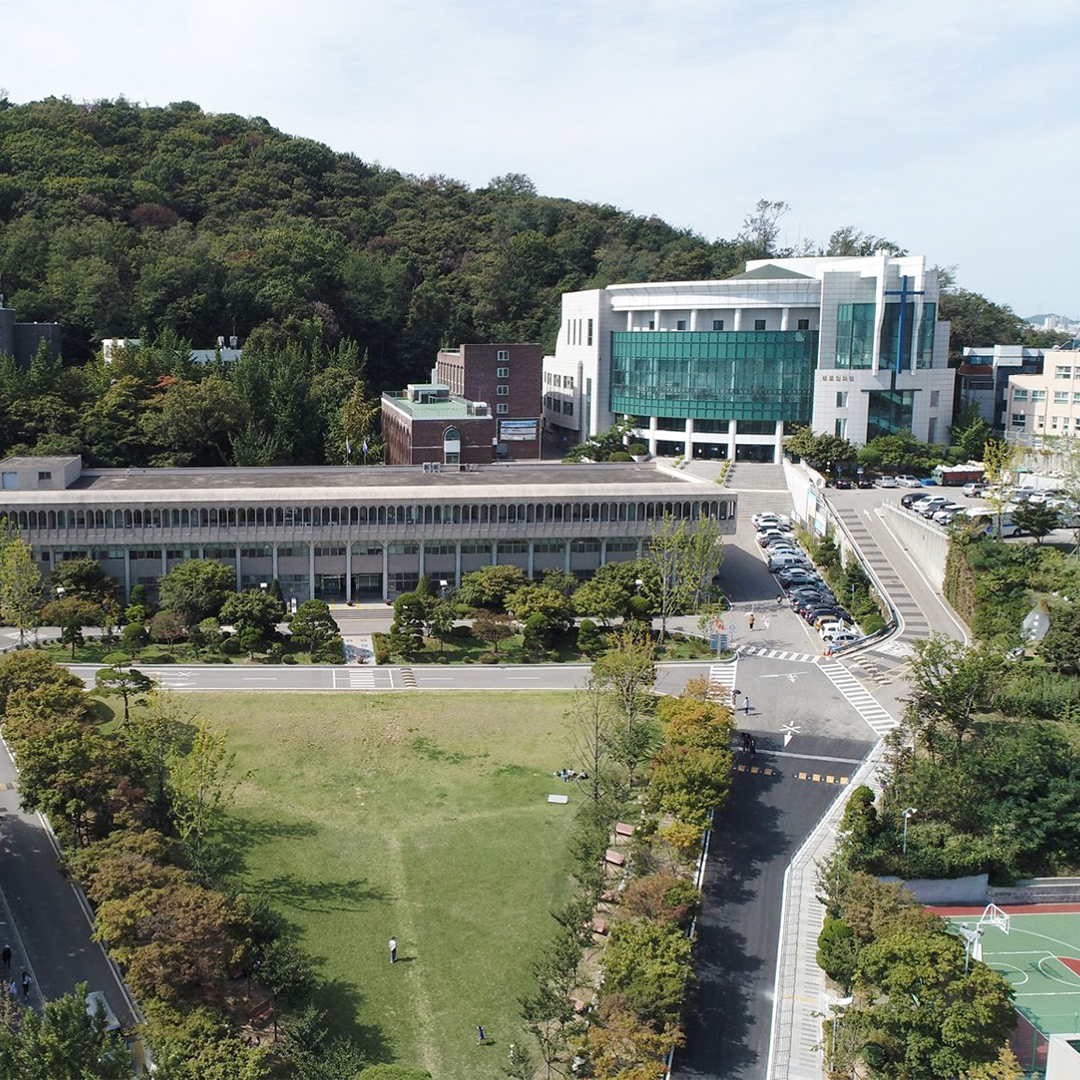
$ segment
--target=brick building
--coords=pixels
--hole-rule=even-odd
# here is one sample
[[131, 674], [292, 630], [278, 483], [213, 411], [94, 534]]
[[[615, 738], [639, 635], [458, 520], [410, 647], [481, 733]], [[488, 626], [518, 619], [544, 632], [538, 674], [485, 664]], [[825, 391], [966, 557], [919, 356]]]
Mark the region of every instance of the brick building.
[[387, 464], [398, 465], [436, 462], [445, 465], [481, 464], [504, 461], [537, 459], [540, 455], [543, 350], [539, 344], [467, 344], [438, 352], [431, 384], [412, 384], [403, 392], [382, 394], [382, 422]]

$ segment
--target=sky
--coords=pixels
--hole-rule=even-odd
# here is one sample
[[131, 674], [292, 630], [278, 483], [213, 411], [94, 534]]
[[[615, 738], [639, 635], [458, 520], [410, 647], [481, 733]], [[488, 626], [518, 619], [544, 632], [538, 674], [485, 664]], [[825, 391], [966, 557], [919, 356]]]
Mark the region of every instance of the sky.
[[476, 188], [507, 172], [528, 175], [540, 194], [604, 204], [690, 229], [708, 239], [733, 238], [758, 199], [782, 200], [791, 208], [780, 220], [782, 244], [826, 243], [833, 230], [848, 225], [889, 239], [934, 265], [954, 267], [957, 283], [1027, 316], [1048, 311], [1080, 320], [1080, 282], [1075, 253], [1080, 236], [1080, 79], [1080, 4], [1075, 0], [322, 0], [184, 0], [183, 4], [146, 0], [3, 0], [1, 85], [13, 103], [63, 95], [82, 102], [118, 97], [153, 106], [192, 100], [208, 112], [264, 117], [273, 127], [409, 174], [450, 176]]

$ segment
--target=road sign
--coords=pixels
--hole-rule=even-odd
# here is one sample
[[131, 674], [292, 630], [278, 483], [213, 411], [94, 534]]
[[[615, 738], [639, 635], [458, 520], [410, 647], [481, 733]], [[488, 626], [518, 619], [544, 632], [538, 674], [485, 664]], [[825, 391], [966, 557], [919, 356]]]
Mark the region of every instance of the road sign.
[[733, 624], [728, 624], [728, 632], [733, 634], [736, 630], [736, 625], [732, 623]]

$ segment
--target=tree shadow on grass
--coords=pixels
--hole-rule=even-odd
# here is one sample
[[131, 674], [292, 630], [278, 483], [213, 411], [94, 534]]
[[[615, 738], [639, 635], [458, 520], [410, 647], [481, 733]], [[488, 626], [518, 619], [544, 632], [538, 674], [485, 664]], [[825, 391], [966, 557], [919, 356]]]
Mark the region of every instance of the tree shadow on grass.
[[317, 835], [317, 828], [308, 822], [286, 821], [275, 819], [240, 819], [230, 818], [213, 837], [221, 873], [231, 876], [242, 876], [247, 870], [247, 857], [250, 852], [263, 844], [288, 840], [305, 840]]
[[313, 881], [301, 878], [293, 874], [282, 874], [272, 877], [249, 881], [248, 886], [253, 893], [280, 907], [312, 912], [355, 911], [373, 902], [386, 902], [389, 895], [382, 889], [358, 878], [339, 881]]
[[[395, 1053], [383, 1030], [378, 1025], [361, 1023], [358, 1018], [364, 1006], [364, 997], [354, 984], [339, 979], [320, 982], [312, 997], [312, 1003], [326, 1014], [330, 1034], [346, 1038], [358, 1047], [370, 1064], [395, 1061]], [[320, 959], [316, 961], [321, 966], [324, 961]]]

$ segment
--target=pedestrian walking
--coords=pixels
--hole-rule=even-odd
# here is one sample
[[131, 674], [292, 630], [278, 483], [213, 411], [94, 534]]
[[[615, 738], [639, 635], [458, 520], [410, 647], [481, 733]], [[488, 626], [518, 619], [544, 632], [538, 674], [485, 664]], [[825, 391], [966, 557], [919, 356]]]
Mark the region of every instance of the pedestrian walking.
[[732, 701], [733, 707], [738, 707], [738, 700], [741, 694], [741, 691], [734, 687], [731, 692], [732, 694]]
[[6, 943], [0, 953], [0, 958], [2, 960], [5, 971], [10, 972], [11, 968], [12, 952], [11, 945]]
[[396, 937], [391, 936], [389, 942], [390, 963], [396, 963], [397, 943]]
[[751, 756], [756, 755], [756, 742], [753, 737], [749, 737], [749, 752]]
[[748, 622], [749, 630], [753, 632], [755, 621], [755, 616], [753, 612], [751, 612], [748, 617]]
[[22, 993], [24, 1001], [29, 999], [31, 983], [31, 979], [27, 971], [23, 969], [21, 976]]
[[782, 593], [779, 593], [776, 598], [776, 600], [778, 607], [782, 607], [784, 602], [784, 597]]
[[477, 1025], [477, 1037], [478, 1045], [482, 1045], [485, 1041], [485, 1037], [484, 1030], [482, 1025]]
[[744, 700], [744, 711], [747, 716], [751, 709], [751, 704], [748, 695]]

